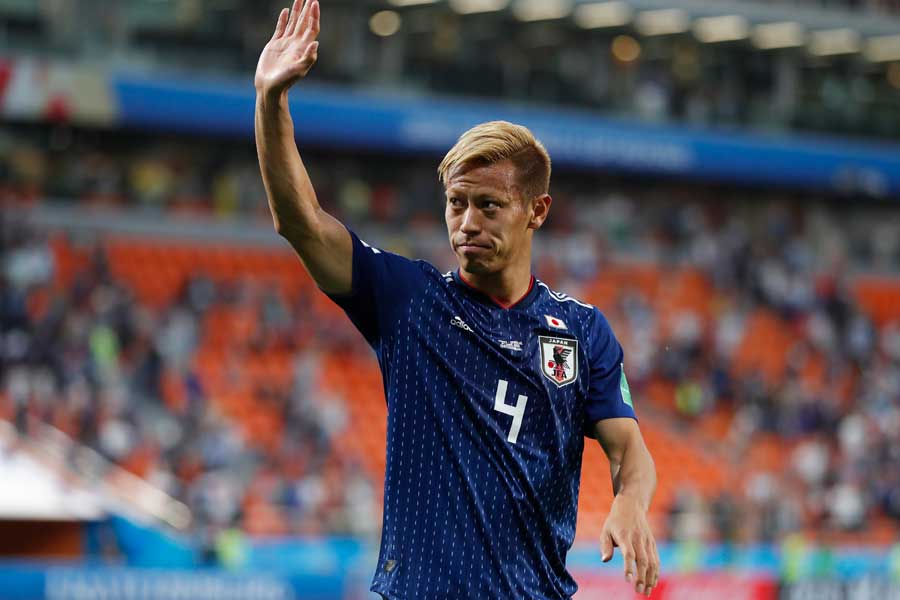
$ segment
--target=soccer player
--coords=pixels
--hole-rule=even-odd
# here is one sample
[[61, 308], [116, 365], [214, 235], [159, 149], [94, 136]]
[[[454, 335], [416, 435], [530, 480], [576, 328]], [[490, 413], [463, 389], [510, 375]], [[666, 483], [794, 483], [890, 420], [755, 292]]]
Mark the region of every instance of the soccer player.
[[564, 563], [574, 537], [584, 436], [598, 439], [609, 459], [615, 496], [600, 539], [602, 559], [609, 560], [616, 545], [623, 552], [626, 579], [648, 596], [658, 580], [659, 558], [646, 515], [656, 483], [655, 469], [638, 428], [624, 371], [622, 349], [599, 310], [548, 288], [531, 274], [532, 237], [549, 215], [550, 158], [527, 128], [503, 122], [485, 123], [465, 133], [439, 166], [446, 192], [445, 219], [459, 269], [444, 275], [426, 262], [409, 260], [366, 244], [320, 207], [296, 146], [287, 97], [288, 89], [307, 74], [317, 59], [320, 7], [317, 0], [298, 1], [279, 15], [275, 32], [261, 54], [255, 77], [257, 93], [255, 124], [259, 162], [276, 231], [290, 242], [317, 285], [342, 307], [376, 352], [383, 376], [388, 412], [387, 458], [381, 550], [371, 590], [389, 600], [448, 599], [569, 599], [578, 589]]

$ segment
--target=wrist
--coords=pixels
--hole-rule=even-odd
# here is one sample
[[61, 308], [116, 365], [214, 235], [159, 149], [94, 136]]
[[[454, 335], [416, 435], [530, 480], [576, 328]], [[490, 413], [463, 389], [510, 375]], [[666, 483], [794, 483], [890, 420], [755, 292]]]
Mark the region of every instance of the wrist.
[[256, 86], [257, 101], [262, 103], [265, 105], [277, 105], [283, 102], [287, 103], [288, 92], [288, 88]]
[[613, 504], [620, 503], [630, 504], [637, 507], [646, 513], [649, 509], [650, 500], [643, 495], [638, 493], [623, 489], [616, 495], [613, 501]]

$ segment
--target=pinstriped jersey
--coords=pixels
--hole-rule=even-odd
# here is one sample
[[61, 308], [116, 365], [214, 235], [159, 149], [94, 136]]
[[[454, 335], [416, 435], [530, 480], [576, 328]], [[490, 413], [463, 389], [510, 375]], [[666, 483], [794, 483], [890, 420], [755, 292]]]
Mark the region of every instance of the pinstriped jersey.
[[382, 373], [388, 413], [383, 525], [379, 559], [371, 589], [389, 600], [444, 599], [569, 599], [578, 588], [565, 566], [566, 554], [574, 539], [584, 437], [600, 419], [635, 416], [623, 371], [623, 352], [607, 321], [596, 308], [554, 291], [535, 279], [524, 299], [505, 309], [461, 279], [458, 272], [443, 274], [425, 261], [413, 261], [367, 245], [351, 232], [353, 243], [352, 293], [331, 298], [341, 306], [375, 351]]

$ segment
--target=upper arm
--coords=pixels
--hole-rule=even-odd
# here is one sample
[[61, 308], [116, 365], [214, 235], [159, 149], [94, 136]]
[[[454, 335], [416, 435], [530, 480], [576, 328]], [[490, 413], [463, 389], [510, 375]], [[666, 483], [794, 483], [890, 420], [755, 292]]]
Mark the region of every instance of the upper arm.
[[585, 409], [586, 422], [589, 426], [585, 434], [594, 437], [593, 424], [608, 419], [627, 418], [636, 420], [630, 392], [624, 370], [624, 352], [605, 318], [595, 309], [594, 322], [591, 329], [590, 344], [588, 348], [589, 372], [589, 381]]
[[637, 422], [631, 418], [612, 418], [598, 421], [593, 424], [593, 433], [603, 449], [611, 464], [620, 464], [625, 451], [629, 447], [635, 447], [644, 446], [644, 442]]
[[330, 298], [342, 308], [370, 344], [377, 349], [384, 338], [394, 334], [398, 328], [394, 326], [405, 310], [414, 294], [423, 284], [425, 276], [419, 264], [399, 255], [381, 250], [362, 241], [356, 234], [344, 229], [350, 248], [350, 284], [343, 289], [347, 291], [337, 293], [324, 290]]
[[352, 291], [353, 245], [351, 235], [341, 222], [320, 208], [317, 217], [317, 225], [314, 236], [286, 225], [279, 227], [278, 231], [292, 246], [300, 258], [304, 266], [319, 288], [330, 294], [346, 294]]

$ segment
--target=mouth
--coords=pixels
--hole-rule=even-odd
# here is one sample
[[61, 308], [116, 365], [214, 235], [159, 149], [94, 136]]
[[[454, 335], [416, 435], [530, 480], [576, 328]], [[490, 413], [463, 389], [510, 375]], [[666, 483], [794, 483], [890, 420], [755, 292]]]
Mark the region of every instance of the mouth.
[[473, 243], [474, 242], [466, 242], [457, 245], [457, 249], [461, 252], [466, 253], [479, 253], [489, 251], [490, 247], [486, 245]]

